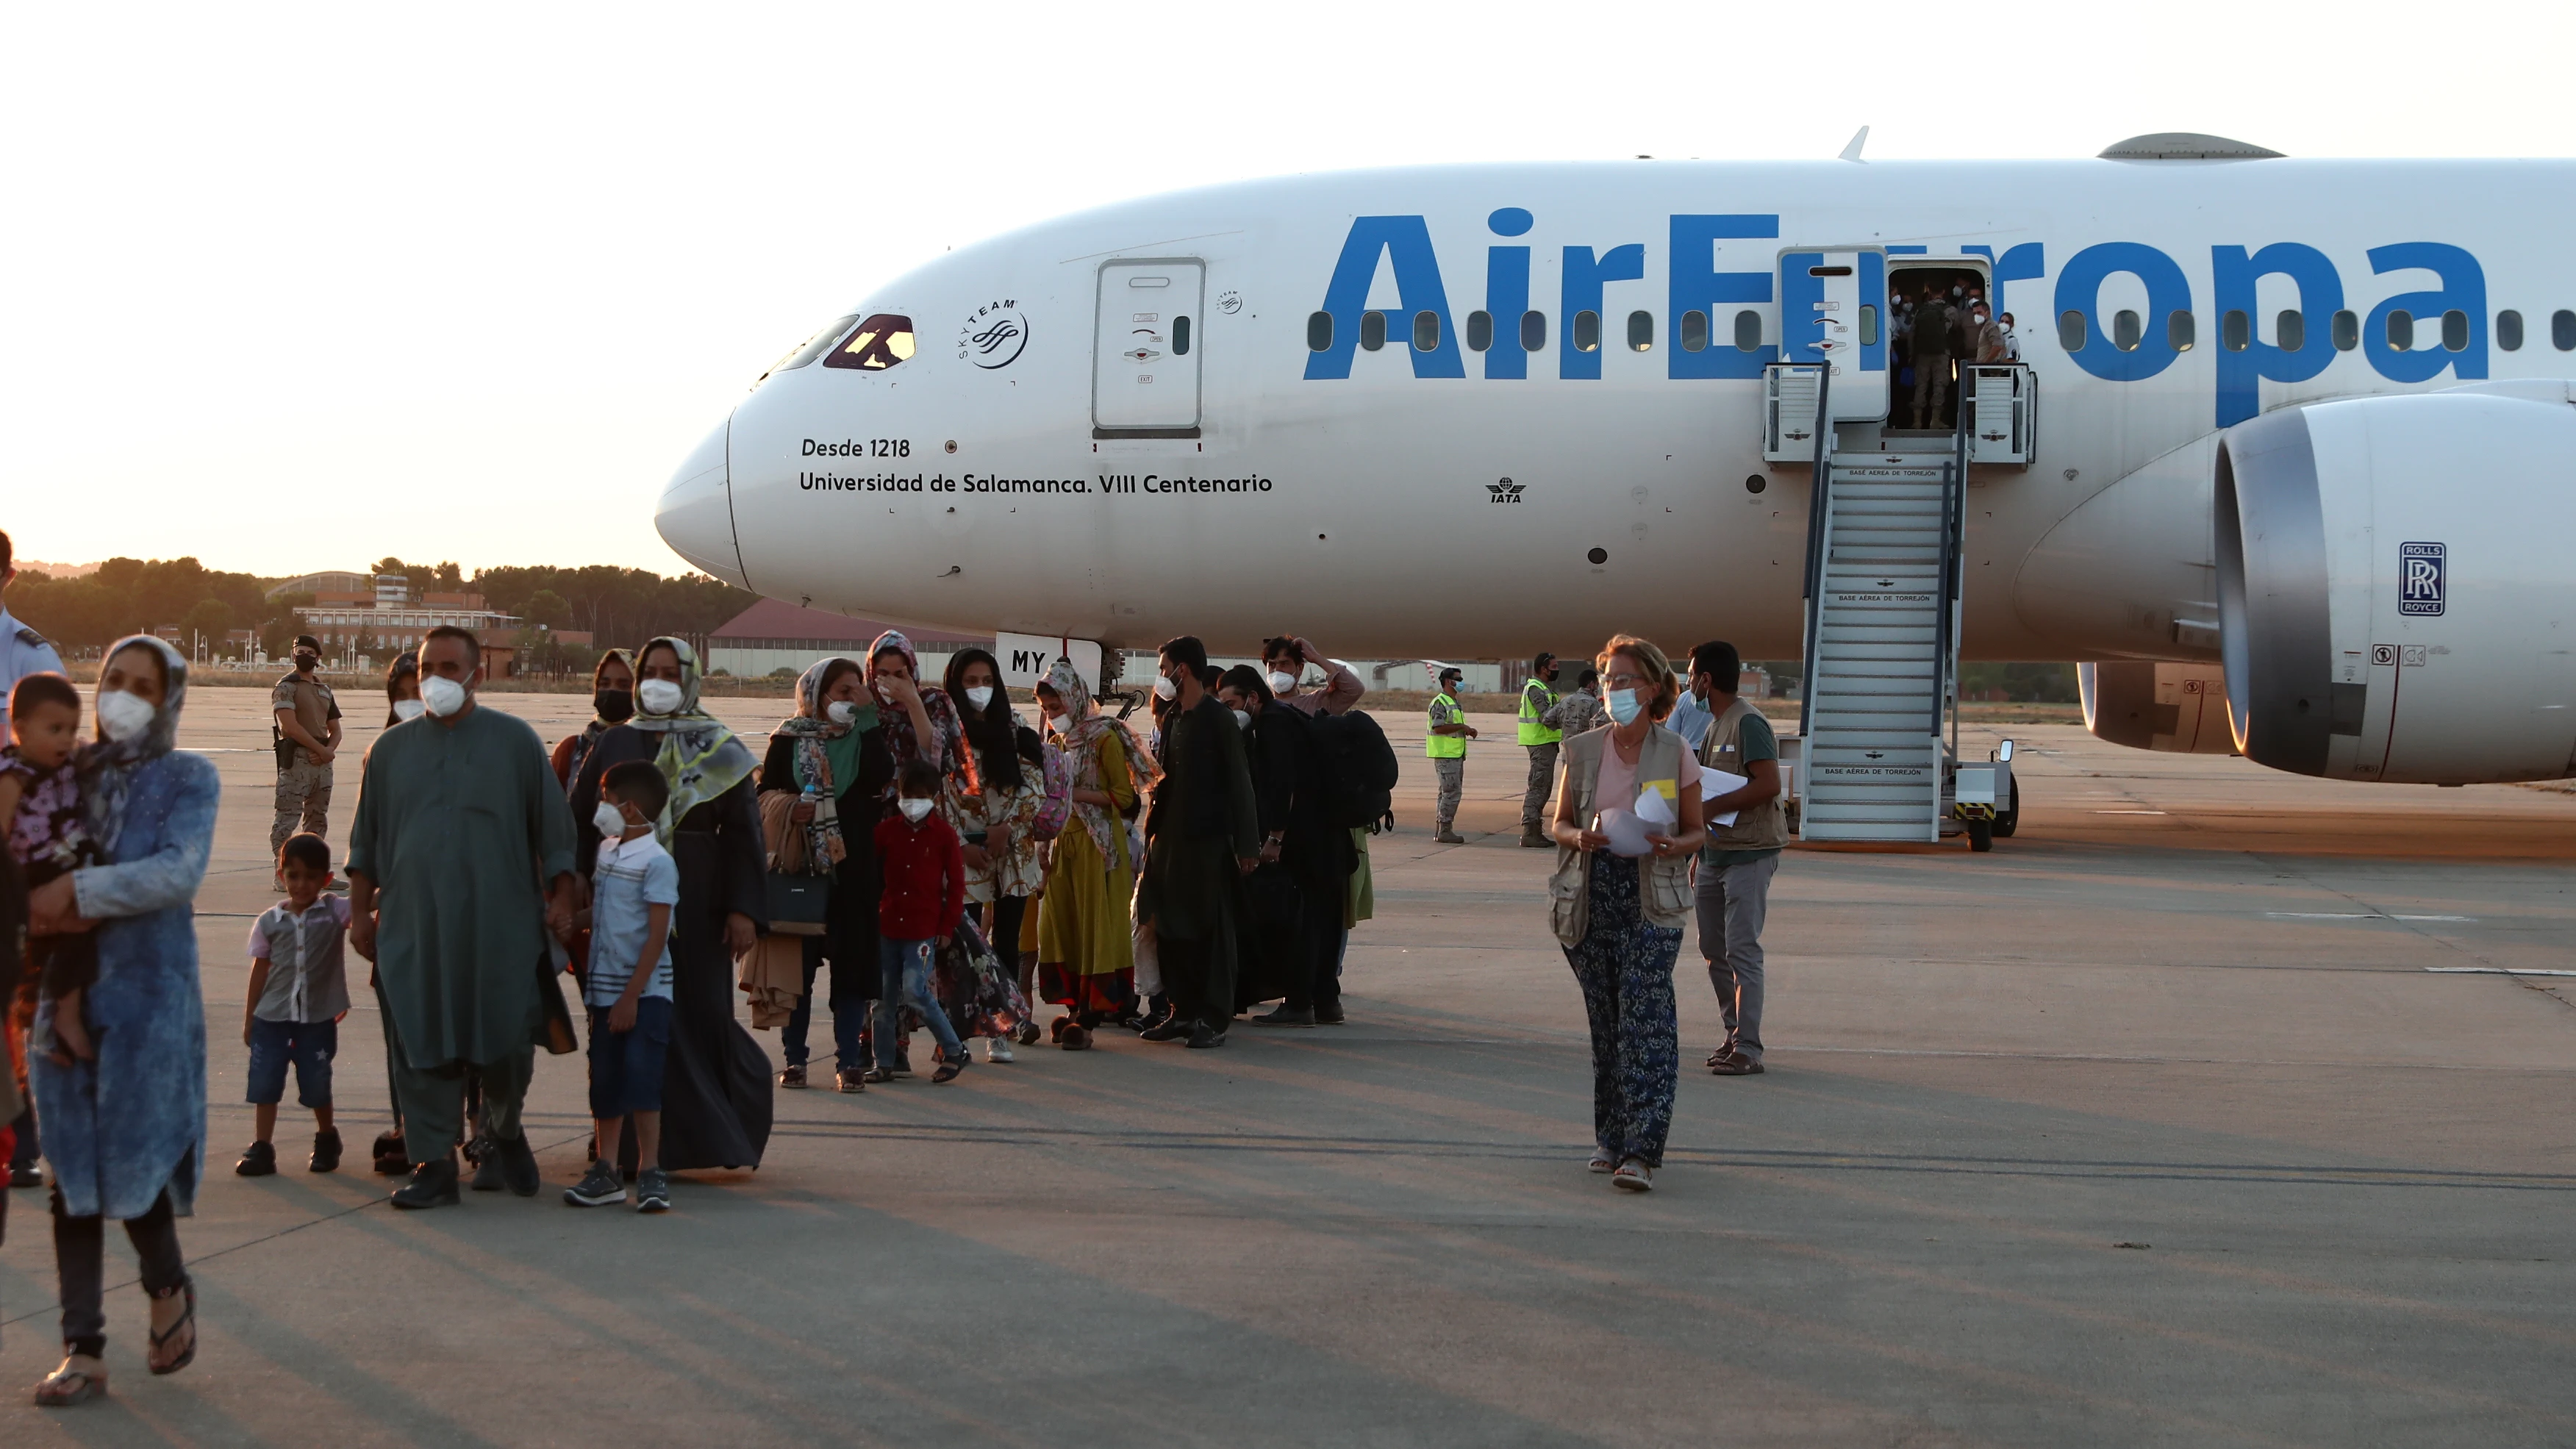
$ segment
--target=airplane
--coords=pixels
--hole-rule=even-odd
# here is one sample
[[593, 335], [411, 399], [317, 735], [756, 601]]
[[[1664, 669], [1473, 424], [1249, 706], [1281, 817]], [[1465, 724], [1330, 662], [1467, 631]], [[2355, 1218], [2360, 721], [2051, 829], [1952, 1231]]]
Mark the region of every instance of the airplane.
[[[1819, 433], [1841, 458], [1967, 455], [1958, 585], [1962, 658], [2081, 661], [2094, 732], [2138, 747], [2228, 752], [2312, 776], [2441, 784], [2567, 777], [2576, 765], [2576, 280], [2557, 251], [2576, 171], [2567, 161], [2302, 160], [2226, 139], [2179, 132], [2128, 140], [2088, 160], [1857, 162], [1736, 162], [1657, 160], [1415, 167], [1244, 181], [1107, 206], [962, 247], [876, 289], [770, 368], [680, 468], [658, 500], [659, 532], [692, 565], [760, 594], [873, 618], [1146, 648], [1185, 632], [1237, 653], [1285, 629], [1354, 656], [1515, 658], [1629, 631], [1679, 646], [1721, 635], [1753, 660], [1801, 655]], [[1973, 288], [2015, 319], [2019, 361], [1972, 369], [1965, 426], [1915, 415], [1890, 295]]]

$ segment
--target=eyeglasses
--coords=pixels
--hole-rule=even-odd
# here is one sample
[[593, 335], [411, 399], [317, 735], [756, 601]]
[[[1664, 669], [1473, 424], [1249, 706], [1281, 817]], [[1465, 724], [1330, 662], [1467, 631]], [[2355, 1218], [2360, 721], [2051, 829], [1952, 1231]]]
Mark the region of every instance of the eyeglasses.
[[1604, 677], [1604, 682], [1614, 688], [1634, 688], [1642, 686], [1646, 681], [1642, 676], [1629, 673], [1613, 673]]

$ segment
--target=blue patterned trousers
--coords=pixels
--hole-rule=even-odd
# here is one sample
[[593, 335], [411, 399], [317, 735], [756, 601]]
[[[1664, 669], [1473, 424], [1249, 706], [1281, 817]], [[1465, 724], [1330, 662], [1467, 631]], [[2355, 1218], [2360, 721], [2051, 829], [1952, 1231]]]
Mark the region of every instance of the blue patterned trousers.
[[1565, 953], [1583, 994], [1590, 1028], [1593, 1069], [1596, 1145], [1617, 1159], [1634, 1157], [1651, 1167], [1660, 1167], [1669, 1129], [1678, 1070], [1677, 1021], [1672, 977], [1683, 929], [1651, 925], [1643, 914], [1637, 861], [1602, 853], [1592, 862], [1587, 935]]

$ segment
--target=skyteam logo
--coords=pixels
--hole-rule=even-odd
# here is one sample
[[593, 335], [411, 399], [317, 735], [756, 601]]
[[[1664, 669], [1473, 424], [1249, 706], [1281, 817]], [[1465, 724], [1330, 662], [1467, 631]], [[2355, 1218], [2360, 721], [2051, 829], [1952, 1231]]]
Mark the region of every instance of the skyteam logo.
[[983, 370], [999, 370], [1014, 362], [1028, 343], [1029, 323], [1012, 298], [987, 303], [968, 316], [959, 330], [958, 357]]
[[2440, 617], [2445, 609], [2446, 577], [2446, 545], [2438, 542], [2405, 542], [2400, 547], [2400, 594], [2398, 611], [2401, 616]]

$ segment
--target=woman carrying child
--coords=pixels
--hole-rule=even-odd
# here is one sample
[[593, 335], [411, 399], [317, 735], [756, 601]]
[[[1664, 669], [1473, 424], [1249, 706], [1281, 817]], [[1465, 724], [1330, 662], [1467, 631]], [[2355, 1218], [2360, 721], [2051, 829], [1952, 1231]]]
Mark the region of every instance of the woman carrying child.
[[141, 1282], [151, 1302], [147, 1366], [157, 1375], [187, 1367], [196, 1353], [195, 1302], [173, 1220], [190, 1214], [204, 1164], [206, 1049], [192, 900], [206, 872], [221, 785], [206, 757], [175, 752], [175, 733], [186, 694], [187, 662], [174, 648], [151, 636], [131, 636], [110, 648], [96, 696], [97, 742], [83, 750], [79, 766], [83, 814], [105, 863], [79, 869], [29, 893], [29, 931], [37, 937], [97, 928], [97, 976], [83, 1003], [96, 1050], [91, 1059], [34, 1056], [29, 1072], [56, 1182], [52, 1208], [66, 1359], [35, 1391], [39, 1405], [80, 1403], [104, 1388], [103, 1221], [118, 1218], [142, 1259]]
[[666, 635], [650, 641], [637, 655], [636, 715], [603, 733], [587, 756], [569, 801], [576, 819], [592, 819], [605, 770], [629, 760], [653, 761], [670, 788], [655, 836], [679, 865], [680, 902], [671, 919], [669, 945], [673, 960], [673, 1013], [663, 1106], [660, 1165], [669, 1170], [758, 1167], [772, 1123], [773, 1097], [768, 1058], [735, 1018], [734, 957], [751, 952], [766, 924], [765, 851], [754, 795], [755, 758], [736, 735], [699, 705], [700, 661], [686, 642]]

